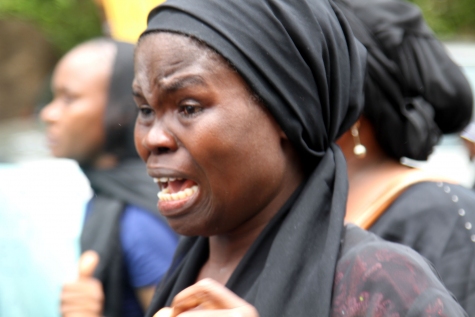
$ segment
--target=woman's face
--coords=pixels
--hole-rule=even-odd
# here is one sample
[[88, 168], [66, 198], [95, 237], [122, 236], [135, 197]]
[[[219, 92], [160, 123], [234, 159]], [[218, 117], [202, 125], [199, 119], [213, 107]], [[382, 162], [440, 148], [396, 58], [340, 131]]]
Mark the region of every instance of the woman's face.
[[149, 175], [159, 182], [159, 209], [178, 233], [185, 235], [201, 235], [206, 236], [246, 231], [267, 222], [291, 194], [296, 186], [289, 158], [293, 152], [284, 134], [269, 113], [253, 99], [240, 75], [229, 67], [222, 58], [186, 37], [169, 33], [153, 33], [144, 37], [138, 45], [135, 64], [136, 69], [133, 87], [136, 103], [140, 109], [135, 128], [135, 142], [139, 154], [146, 163]]
[[[66, 55], [59, 63], [54, 72], [52, 83], [54, 98], [41, 112], [40, 117], [47, 125], [48, 146], [54, 156], [74, 159], [81, 163], [89, 162], [99, 155], [105, 141], [104, 118], [107, 101], [107, 94], [111, 69], [111, 62], [104, 61], [104, 54], [98, 52], [98, 48], [85, 46], [76, 49]], [[113, 51], [106, 56], [111, 55]]]

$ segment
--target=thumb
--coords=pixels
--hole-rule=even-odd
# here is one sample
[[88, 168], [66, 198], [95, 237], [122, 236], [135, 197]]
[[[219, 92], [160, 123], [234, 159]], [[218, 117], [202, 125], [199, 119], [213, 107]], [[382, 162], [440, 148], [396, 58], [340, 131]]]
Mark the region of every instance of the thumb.
[[96, 268], [99, 263], [99, 256], [97, 252], [90, 250], [84, 252], [81, 256], [79, 260], [79, 278], [89, 278], [93, 277], [94, 272]]
[[173, 309], [169, 307], [165, 307], [161, 309], [152, 317], [171, 317], [173, 312]]

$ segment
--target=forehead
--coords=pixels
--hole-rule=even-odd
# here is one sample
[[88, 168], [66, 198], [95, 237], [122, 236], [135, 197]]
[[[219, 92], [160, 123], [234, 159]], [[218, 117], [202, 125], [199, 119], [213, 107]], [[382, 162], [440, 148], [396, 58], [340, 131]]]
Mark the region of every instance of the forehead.
[[182, 75], [183, 74], [205, 72], [212, 73], [216, 73], [222, 70], [230, 70], [223, 58], [206, 46], [186, 36], [172, 33], [160, 32], [149, 34], [142, 38], [137, 48], [135, 58], [135, 84], [144, 88], [149, 85], [158, 86], [165, 83], [173, 77]]
[[99, 52], [94, 49], [78, 49], [72, 51], [62, 58], [54, 71], [53, 86], [58, 86], [56, 85], [72, 87], [95, 86], [99, 84], [107, 84], [112, 73], [113, 56], [109, 56], [103, 52]]

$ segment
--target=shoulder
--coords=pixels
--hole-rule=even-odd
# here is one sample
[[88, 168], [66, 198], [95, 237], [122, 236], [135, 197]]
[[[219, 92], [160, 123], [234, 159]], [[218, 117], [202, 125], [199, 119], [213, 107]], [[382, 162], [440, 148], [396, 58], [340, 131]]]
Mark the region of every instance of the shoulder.
[[[461, 243], [470, 247], [475, 247], [475, 200], [475, 192], [462, 186], [440, 182], [425, 182], [411, 186], [392, 203], [374, 225], [369, 229], [373, 232], [387, 240], [402, 243], [410, 246], [421, 252], [433, 262], [441, 256], [446, 246], [454, 237], [455, 232], [461, 233]], [[430, 254], [422, 251], [431, 245]], [[437, 247], [433, 244], [437, 240]]]
[[[374, 235], [354, 226], [348, 226], [345, 233], [341, 251], [335, 274], [333, 309], [333, 316], [377, 316], [433, 316], [426, 313], [432, 309], [442, 312], [448, 316], [464, 316], [464, 312], [447, 291], [436, 276], [432, 268], [423, 258], [410, 248], [401, 245], [383, 241]], [[417, 311], [422, 314], [413, 314]]]

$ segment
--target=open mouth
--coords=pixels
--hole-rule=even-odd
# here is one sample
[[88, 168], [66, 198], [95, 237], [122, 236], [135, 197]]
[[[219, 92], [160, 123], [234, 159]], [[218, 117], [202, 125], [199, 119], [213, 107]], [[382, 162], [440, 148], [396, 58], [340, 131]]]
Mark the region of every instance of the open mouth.
[[198, 185], [193, 181], [187, 179], [167, 177], [162, 177], [160, 178], [153, 178], [154, 182], [158, 184], [160, 189], [157, 195], [160, 201], [178, 201], [186, 199], [191, 196], [198, 191]]

